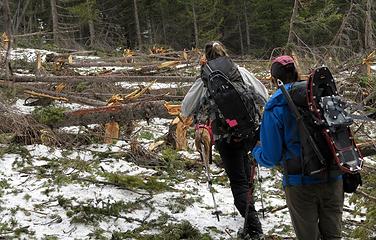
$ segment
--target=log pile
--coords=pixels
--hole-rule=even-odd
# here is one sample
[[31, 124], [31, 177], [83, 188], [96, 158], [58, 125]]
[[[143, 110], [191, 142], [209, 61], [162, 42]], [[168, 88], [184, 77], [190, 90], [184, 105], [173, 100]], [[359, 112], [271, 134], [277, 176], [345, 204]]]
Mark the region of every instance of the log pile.
[[[34, 64], [34, 71], [17, 68], [11, 76], [0, 74], [0, 88], [7, 89], [17, 93], [17, 97], [25, 100], [24, 106], [45, 107], [57, 102], [62, 103], [76, 103], [83, 106], [78, 110], [65, 110], [62, 116], [53, 121], [42, 121], [32, 114], [22, 116], [23, 119], [28, 119], [28, 126], [38, 125], [33, 132], [33, 137], [42, 134], [41, 130], [46, 127], [54, 129], [71, 126], [87, 126], [93, 124], [104, 126], [105, 130], [104, 137], [106, 142], [110, 142], [112, 138], [119, 138], [119, 125], [124, 126], [132, 125], [133, 120], [149, 120], [153, 118], [172, 118], [165, 106], [166, 101], [180, 101], [188, 90], [198, 72], [197, 65], [200, 54], [197, 50], [187, 51], [169, 51], [158, 49], [151, 49], [149, 54], [125, 50], [122, 57], [101, 58], [95, 57], [81, 57], [72, 52], [60, 53], [51, 53], [44, 56], [37, 52]], [[22, 117], [17, 114], [12, 114], [11, 118], [16, 119]], [[9, 134], [11, 129], [2, 129], [2, 133]], [[165, 86], [153, 88], [152, 84], [163, 84]], [[18, 126], [21, 131], [16, 135], [23, 135], [22, 126]]]
[[[21, 94], [20, 98], [27, 99], [24, 105], [33, 106], [46, 106], [55, 102], [76, 103], [83, 105], [81, 109], [72, 111], [66, 110], [58, 121], [47, 123], [48, 127], [55, 129], [71, 126], [85, 126], [93, 124], [98, 124], [106, 127], [105, 140], [109, 142], [114, 138], [119, 138], [119, 125], [132, 125], [133, 121], [142, 119], [147, 120], [154, 118], [173, 118], [173, 114], [165, 106], [166, 101], [177, 102], [182, 100], [199, 72], [198, 64], [201, 53], [197, 50], [185, 51], [168, 51], [164, 49], [150, 49], [150, 54], [136, 52], [125, 48], [123, 56], [103, 58], [95, 57], [81, 57], [73, 52], [48, 54], [43, 58], [40, 53], [36, 53], [35, 71], [30, 74], [22, 74], [23, 69], [15, 69], [15, 72], [20, 72], [21, 74], [5, 75], [0, 74], [0, 87], [11, 89]], [[240, 59], [233, 58], [239, 64], [261, 62], [256, 60]], [[374, 155], [374, 148], [370, 145], [364, 145], [365, 154]], [[33, 115], [25, 115], [25, 119], [32, 119]], [[268, 65], [270, 61], [262, 61], [261, 64]], [[163, 84], [163, 86], [154, 87], [153, 85]], [[180, 139], [174, 139], [176, 143]]]

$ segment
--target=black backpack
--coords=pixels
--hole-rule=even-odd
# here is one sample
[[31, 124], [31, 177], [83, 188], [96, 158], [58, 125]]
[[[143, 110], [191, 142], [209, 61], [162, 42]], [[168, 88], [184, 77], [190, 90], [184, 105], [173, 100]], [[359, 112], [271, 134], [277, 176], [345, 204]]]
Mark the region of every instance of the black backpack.
[[[289, 91], [292, 100], [298, 108], [304, 123], [325, 161], [320, 160], [319, 156], [315, 152], [309, 139], [309, 135], [299, 127], [299, 131], [301, 143], [301, 158], [300, 166], [288, 166], [297, 169], [302, 169], [305, 175], [311, 175], [318, 174], [326, 175], [332, 173], [339, 175], [344, 173], [344, 188], [346, 192], [350, 192], [355, 187], [348, 185], [347, 181], [354, 185], [361, 184], [359, 172], [363, 164], [363, 159], [361, 154], [355, 143], [350, 127], [353, 122], [352, 118], [345, 110], [346, 106], [346, 102], [339, 96], [334, 79], [328, 68], [324, 67], [315, 70], [310, 76], [308, 81], [302, 81], [294, 83]], [[350, 186], [348, 190], [346, 186]]]
[[234, 137], [239, 138], [254, 137], [259, 121], [259, 114], [255, 100], [255, 91], [253, 87], [245, 84], [237, 67], [229, 57], [219, 57], [209, 61], [202, 67], [201, 77], [203, 82], [209, 93], [210, 114], [215, 116], [211, 117], [213, 133], [217, 135], [223, 135], [227, 134]]

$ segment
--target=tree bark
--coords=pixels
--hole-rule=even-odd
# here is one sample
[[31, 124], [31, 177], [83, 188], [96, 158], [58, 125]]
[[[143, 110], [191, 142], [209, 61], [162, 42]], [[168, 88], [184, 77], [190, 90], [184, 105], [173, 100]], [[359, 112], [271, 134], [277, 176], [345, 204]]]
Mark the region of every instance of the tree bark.
[[90, 35], [90, 45], [92, 48], [95, 44], [96, 35], [95, 32], [95, 28], [93, 20], [89, 20], [88, 22]]
[[343, 19], [340, 27], [338, 31], [333, 39], [330, 44], [331, 46], [333, 45], [337, 45], [341, 43], [341, 37], [345, 29], [345, 27], [347, 23], [348, 22], [352, 12], [354, 4], [351, 0], [349, 9], [346, 14], [346, 15]]
[[24, 18], [25, 14], [26, 14], [26, 10], [28, 9], [29, 4], [31, 0], [25, 0], [27, 1], [23, 4], [23, 8], [21, 13], [15, 20], [14, 34], [17, 34], [19, 29], [19, 27]]
[[162, 3], [160, 4], [161, 12], [162, 25], [163, 33], [163, 43], [166, 44], [167, 44], [167, 38], [166, 23], [165, 15]]
[[51, 127], [79, 126], [83, 126], [93, 124], [103, 124], [114, 121], [120, 123], [118, 124], [130, 122], [128, 121], [145, 119], [148, 120], [155, 117], [162, 118], [173, 118], [168, 112], [164, 105], [165, 101], [153, 101], [151, 102], [143, 102], [133, 103], [122, 105], [86, 109], [64, 113], [64, 118], [60, 121], [52, 123]]
[[375, 47], [375, 42], [374, 37], [375, 39], [374, 26], [374, 22], [372, 16], [374, 0], [367, 0], [366, 7], [366, 11], [365, 28], [365, 32], [364, 47], [366, 51], [373, 50]]
[[195, 48], [198, 48], [199, 43], [198, 28], [196, 13], [195, 8], [195, 1], [193, 0], [191, 2], [192, 6], [192, 10], [193, 20], [194, 30], [195, 44]]
[[59, 25], [58, 16], [57, 5], [56, 0], [50, 0], [51, 9], [52, 25], [53, 29], [53, 33], [54, 43], [57, 45], [59, 45], [60, 38], [59, 33]]
[[134, 6], [134, 14], [136, 26], [136, 30], [138, 45], [139, 49], [142, 49], [142, 43], [141, 32], [139, 19], [137, 5], [137, 0], [133, 0]]
[[294, 29], [294, 24], [298, 11], [298, 6], [299, 0], [295, 0], [294, 3], [293, 11], [291, 17], [290, 21], [289, 30], [288, 40], [287, 42], [288, 44], [293, 42], [293, 38], [294, 36], [293, 31], [294, 33], [293, 27]]
[[3, 4], [4, 24], [4, 26], [5, 32], [8, 38], [8, 41], [5, 46], [6, 48], [6, 52], [4, 64], [5, 64], [5, 74], [6, 79], [9, 79], [11, 74], [11, 71], [9, 59], [10, 53], [12, 46], [13, 39], [12, 34], [12, 22], [9, 4], [9, 2], [8, 0], [4, 0]]
[[244, 10], [243, 14], [244, 13], [246, 35], [247, 54], [251, 53], [250, 52], [250, 36], [249, 25], [247, 12], [246, 1], [243, 1], [244, 6], [243, 10]]
[[241, 54], [242, 56], [244, 55], [244, 51], [243, 38], [242, 30], [241, 25], [240, 17], [238, 17], [238, 22], [239, 38], [241, 50]]

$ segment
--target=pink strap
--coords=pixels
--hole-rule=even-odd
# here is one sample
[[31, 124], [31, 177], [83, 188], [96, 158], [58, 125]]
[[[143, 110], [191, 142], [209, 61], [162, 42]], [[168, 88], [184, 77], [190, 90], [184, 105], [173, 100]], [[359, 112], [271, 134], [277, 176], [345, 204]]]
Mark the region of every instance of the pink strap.
[[226, 123], [231, 127], [233, 127], [237, 125], [238, 125], [238, 123], [236, 119], [230, 120], [231, 119], [226, 119]]
[[209, 133], [211, 140], [212, 144], [214, 142], [213, 133], [212, 134], [211, 122], [209, 125], [203, 124], [196, 124], [195, 126], [195, 130], [200, 130], [198, 129], [202, 128], [206, 129]]

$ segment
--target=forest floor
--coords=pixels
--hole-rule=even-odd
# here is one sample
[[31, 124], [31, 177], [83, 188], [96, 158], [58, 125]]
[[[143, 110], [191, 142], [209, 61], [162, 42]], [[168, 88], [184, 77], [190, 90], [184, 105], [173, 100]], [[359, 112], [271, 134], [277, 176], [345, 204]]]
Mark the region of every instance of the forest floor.
[[[221, 213], [218, 221], [214, 213], [212, 194], [209, 190], [204, 168], [199, 159], [199, 154], [194, 150], [193, 131], [191, 128], [188, 132], [189, 151], [177, 151], [167, 146], [151, 153], [152, 159], [137, 160], [129, 153], [132, 143], [126, 140], [120, 140], [113, 144], [95, 144], [74, 146], [67, 148], [48, 146], [41, 144], [26, 145], [14, 144], [0, 144], [0, 239], [171, 239], [236, 239], [236, 233], [243, 224], [243, 220], [235, 208], [228, 180], [220, 161], [218, 154], [214, 153], [214, 162], [210, 166], [210, 172], [213, 182], [215, 200]], [[264, 232], [272, 239], [294, 239], [294, 233], [285, 200], [281, 182], [281, 173], [275, 170], [261, 168], [254, 194], [256, 208], [259, 212]], [[167, 134], [171, 120], [154, 118], [149, 122], [136, 120], [134, 133], [139, 144], [144, 150]], [[350, 195], [346, 195], [344, 218], [345, 236], [349, 236], [355, 225], [365, 220], [365, 209], [357, 209]], [[23, 106], [24, 98], [18, 98], [13, 103], [12, 108], [22, 113], [31, 113], [35, 107]], [[65, 127], [64, 131], [80, 134], [82, 127]], [[62, 106], [73, 109], [77, 109], [83, 106], [75, 104], [57, 103]], [[164, 162], [164, 166], [149, 166], [154, 159]], [[370, 165], [375, 166], [375, 158], [365, 158]], [[370, 125], [369, 134], [375, 137], [375, 129]]]

